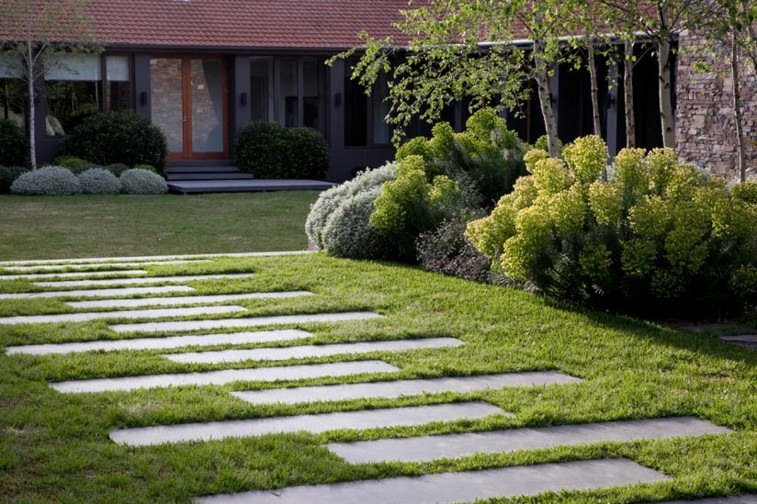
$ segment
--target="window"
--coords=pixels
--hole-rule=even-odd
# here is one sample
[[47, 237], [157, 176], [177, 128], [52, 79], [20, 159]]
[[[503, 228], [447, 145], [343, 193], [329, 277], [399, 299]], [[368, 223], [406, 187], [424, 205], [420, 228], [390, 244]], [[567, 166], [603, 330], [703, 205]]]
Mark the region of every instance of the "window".
[[15, 121], [22, 129], [25, 129], [26, 91], [26, 84], [21, 78], [23, 74], [21, 63], [14, 55], [0, 53], [0, 118]]
[[101, 110], [101, 103], [102, 99], [100, 86], [101, 76], [100, 58], [96, 55], [64, 54], [55, 56], [49, 63], [45, 73], [45, 87], [47, 103], [46, 130], [47, 135], [57, 137], [64, 136], [66, 132], [80, 123], [87, 117]]
[[115, 111], [132, 110], [131, 62], [129, 56], [106, 56], [105, 110], [110, 111]]
[[250, 109], [252, 121], [273, 121], [274, 118], [273, 113], [274, 108], [273, 103], [273, 74], [272, 70], [273, 62], [271, 58], [252, 58], [251, 63]]
[[353, 147], [380, 146], [389, 145], [391, 138], [392, 130], [386, 119], [389, 112], [389, 104], [386, 99], [388, 95], [388, 87], [386, 76], [382, 74], [377, 80], [370, 95], [366, 95], [364, 89], [357, 81], [350, 78], [351, 70], [345, 74], [345, 104], [344, 108], [345, 120], [345, 145]]

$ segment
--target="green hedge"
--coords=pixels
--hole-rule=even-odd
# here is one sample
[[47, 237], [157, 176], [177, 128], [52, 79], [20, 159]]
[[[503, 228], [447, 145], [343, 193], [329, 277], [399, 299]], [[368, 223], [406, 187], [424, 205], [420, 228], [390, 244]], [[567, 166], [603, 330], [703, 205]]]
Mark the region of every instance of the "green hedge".
[[122, 163], [129, 166], [148, 164], [163, 172], [166, 164], [167, 148], [167, 141], [160, 129], [148, 120], [132, 112], [110, 112], [93, 115], [71, 130], [64, 139], [62, 149], [64, 154], [84, 159], [98, 165], [105, 166], [115, 163]]
[[28, 140], [21, 129], [16, 123], [10, 120], [0, 119], [0, 166], [7, 166], [26, 165], [27, 160], [29, 153], [29, 145]]
[[318, 131], [311, 128], [285, 128], [274, 122], [251, 122], [243, 128], [236, 140], [235, 163], [240, 170], [253, 174], [256, 178], [293, 179], [325, 179], [330, 163], [330, 155], [328, 145]]

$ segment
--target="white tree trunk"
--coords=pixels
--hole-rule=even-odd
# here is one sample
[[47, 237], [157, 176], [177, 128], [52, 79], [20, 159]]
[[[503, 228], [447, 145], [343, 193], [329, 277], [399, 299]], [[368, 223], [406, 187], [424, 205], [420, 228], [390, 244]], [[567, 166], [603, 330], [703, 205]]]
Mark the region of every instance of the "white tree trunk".
[[588, 47], [588, 58], [590, 77], [591, 96], [593, 116], [593, 128], [596, 135], [601, 136], [601, 119], [599, 105], [599, 90], [597, 70], [595, 52], [593, 43], [590, 43]]
[[37, 170], [36, 151], [36, 133], [35, 103], [35, 72], [32, 42], [29, 40], [27, 47], [26, 62], [28, 74], [27, 77], [27, 86], [29, 110], [29, 128], [30, 162], [32, 170]]
[[675, 148], [674, 122], [671, 91], [671, 50], [670, 33], [666, 11], [662, 7], [659, 11], [661, 26], [660, 37], [658, 41], [658, 63], [659, 95], [660, 115], [663, 146], [667, 148]]
[[633, 56], [634, 42], [630, 40], [625, 42], [624, 67], [624, 111], [626, 130], [626, 148], [636, 148], [635, 121], [634, 101], [633, 78], [633, 69], [634, 65]]
[[543, 43], [535, 40], [534, 45], [535, 82], [536, 81], [539, 100], [547, 134], [549, 155], [552, 157], [559, 157], [559, 153], [557, 127], [553, 109], [549, 87], [549, 76], [547, 66], [541, 55], [543, 54]]

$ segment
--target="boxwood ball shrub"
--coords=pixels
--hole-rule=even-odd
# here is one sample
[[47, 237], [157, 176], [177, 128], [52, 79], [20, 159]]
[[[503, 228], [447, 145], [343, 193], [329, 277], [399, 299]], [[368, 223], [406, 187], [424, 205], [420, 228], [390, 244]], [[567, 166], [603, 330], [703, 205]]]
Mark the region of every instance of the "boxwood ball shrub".
[[121, 185], [121, 192], [126, 194], [139, 195], [154, 195], [165, 194], [168, 189], [165, 179], [156, 173], [142, 169], [130, 169], [123, 172], [119, 178]]
[[275, 122], [251, 122], [243, 128], [236, 140], [235, 164], [240, 170], [250, 173], [259, 178], [324, 179], [330, 164], [330, 157], [328, 145], [319, 132], [311, 128], [285, 128]]
[[596, 136], [577, 140], [562, 151], [567, 161], [551, 158], [542, 150], [531, 151], [525, 158], [530, 175], [519, 179], [513, 192], [503, 197], [489, 216], [471, 223], [466, 233], [477, 249], [489, 257], [503, 274], [527, 287], [556, 297], [580, 302], [594, 307], [650, 315], [700, 316], [704, 314], [722, 315], [736, 312], [757, 301], [757, 210], [751, 185], [731, 187], [692, 166], [680, 163], [671, 149], [624, 149], [615, 157], [607, 182], [601, 179], [602, 167], [607, 156], [606, 146]]
[[121, 190], [121, 183], [117, 177], [107, 169], [101, 168], [91, 168], [78, 175], [79, 182], [81, 187], [81, 192], [85, 194], [119, 194]]
[[54, 166], [50, 166], [21, 174], [11, 185], [11, 193], [23, 195], [41, 195], [54, 196], [71, 195], [80, 193], [81, 189], [79, 181], [76, 175], [66, 168]]
[[320, 249], [326, 249], [323, 234], [329, 220], [347, 201], [363, 192], [369, 192], [376, 188], [380, 188], [385, 182], [395, 178], [395, 164], [391, 162], [379, 168], [363, 171], [351, 180], [322, 192], [312, 207], [306, 221], [305, 228], [308, 238]]
[[139, 164], [149, 164], [155, 167], [162, 173], [165, 168], [167, 152], [167, 141], [161, 130], [147, 119], [132, 112], [109, 112], [96, 114], [87, 118], [80, 124], [71, 130], [64, 138], [62, 149], [64, 154], [85, 159], [99, 165], [105, 166], [114, 163], [121, 163], [131, 166]]
[[19, 126], [13, 121], [6, 119], [0, 119], [0, 166], [6, 166], [25, 165], [29, 152], [29, 145], [28, 140]]
[[10, 188], [12, 183], [22, 174], [28, 171], [27, 167], [17, 166], [9, 166], [11, 167], [0, 166], [0, 193], [6, 193], [10, 192]]
[[63, 155], [55, 158], [54, 163], [57, 166], [67, 168], [75, 174], [79, 174], [91, 168], [101, 167], [92, 162], [75, 156]]

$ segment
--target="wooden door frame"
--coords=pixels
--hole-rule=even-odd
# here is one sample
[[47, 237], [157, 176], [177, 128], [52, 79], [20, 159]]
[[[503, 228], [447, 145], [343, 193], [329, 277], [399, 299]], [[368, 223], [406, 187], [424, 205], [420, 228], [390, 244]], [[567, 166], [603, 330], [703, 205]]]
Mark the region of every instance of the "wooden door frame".
[[[183, 147], [183, 152], [168, 152], [168, 160], [175, 161], [221, 159], [229, 159], [229, 132], [228, 67], [226, 58], [221, 55], [179, 54], [157, 54], [150, 57], [158, 59], [177, 59], [181, 61], [182, 73], [182, 82], [181, 86], [182, 94], [181, 100]], [[222, 115], [221, 121], [222, 127], [222, 133], [223, 151], [206, 153], [195, 153], [192, 149], [193, 140], [192, 131], [191, 74], [191, 63], [192, 59], [207, 60], [217, 60], [221, 62]]]

